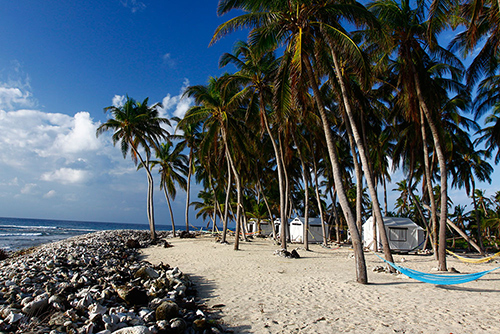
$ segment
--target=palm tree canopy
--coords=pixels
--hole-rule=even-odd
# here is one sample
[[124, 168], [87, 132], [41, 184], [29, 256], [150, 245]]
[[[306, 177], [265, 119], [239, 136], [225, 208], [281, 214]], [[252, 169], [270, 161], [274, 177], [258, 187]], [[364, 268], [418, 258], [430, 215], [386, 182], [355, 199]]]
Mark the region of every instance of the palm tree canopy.
[[171, 125], [168, 119], [159, 117], [159, 109], [162, 105], [157, 103], [152, 106], [148, 106], [148, 97], [141, 104], [128, 96], [123, 106], [109, 106], [103, 110], [112, 114], [112, 118], [97, 128], [96, 133], [97, 137], [108, 130], [113, 130], [112, 140], [114, 145], [119, 142], [121, 143], [121, 149], [124, 159], [132, 146], [132, 160], [137, 164], [137, 151], [141, 146], [144, 150], [149, 158], [151, 151], [151, 147], [156, 148], [162, 139], [168, 138], [169, 134], [161, 125]]

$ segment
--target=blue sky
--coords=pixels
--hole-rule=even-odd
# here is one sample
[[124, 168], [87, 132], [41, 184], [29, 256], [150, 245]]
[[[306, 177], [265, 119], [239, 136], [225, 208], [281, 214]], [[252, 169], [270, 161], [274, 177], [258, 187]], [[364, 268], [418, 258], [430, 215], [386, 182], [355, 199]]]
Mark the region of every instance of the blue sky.
[[[95, 128], [108, 118], [102, 108], [112, 105], [118, 97], [128, 95], [139, 100], [149, 97], [151, 103], [164, 102], [164, 116], [182, 116], [193, 101], [180, 99], [183, 89], [190, 84], [204, 84], [210, 75], [219, 75], [218, 60], [222, 53], [229, 52], [238, 35], [231, 36], [208, 48], [210, 39], [217, 26], [229, 17], [219, 18], [216, 13], [217, 1], [141, 1], [131, 0], [85, 1], [32, 1], [21, 0], [0, 2], [0, 46], [0, 133], [0, 216], [128, 222], [146, 223], [145, 207], [146, 177], [143, 171], [136, 171], [130, 159], [123, 160], [119, 148], [112, 146], [108, 135], [95, 139]], [[158, 223], [167, 222], [166, 202], [159, 191], [155, 194]], [[185, 200], [185, 193], [180, 191], [174, 205], [181, 225]]]
[[[160, 102], [164, 103], [163, 116], [182, 116], [192, 103], [189, 99], [179, 99], [186, 85], [204, 84], [209, 76], [218, 75], [223, 72], [218, 66], [218, 59], [225, 52], [229, 52], [235, 40], [245, 38], [243, 33], [233, 34], [209, 48], [208, 44], [216, 27], [229, 18], [216, 16], [217, 0], [177, 1], [116, 0], [98, 1], [34, 1], [19, 0], [0, 2], [0, 153], [0, 216], [142, 223], [147, 223], [145, 211], [146, 177], [144, 171], [137, 171], [129, 158], [123, 159], [119, 149], [113, 146], [108, 135], [95, 138], [95, 129], [108, 118], [103, 109], [127, 95], [141, 101], [148, 96], [151, 103]], [[157, 223], [168, 223], [168, 211], [162, 194], [158, 190], [155, 194]], [[186, 193], [179, 191], [174, 206], [178, 225], [182, 225]], [[451, 194], [455, 203], [468, 202], [462, 190]], [[389, 186], [390, 203], [398, 196]], [[485, 187], [488, 197], [496, 190]], [[400, 172], [393, 177], [397, 181], [401, 180]], [[193, 195], [200, 189], [194, 186]], [[190, 218], [195, 221], [193, 211]]]

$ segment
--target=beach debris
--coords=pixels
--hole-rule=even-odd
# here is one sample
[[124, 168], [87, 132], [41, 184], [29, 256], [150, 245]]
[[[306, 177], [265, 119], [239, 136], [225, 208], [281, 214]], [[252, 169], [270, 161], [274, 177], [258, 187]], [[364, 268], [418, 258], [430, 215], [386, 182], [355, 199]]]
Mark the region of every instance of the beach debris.
[[[211, 319], [208, 310], [195, 302], [195, 289], [189, 278], [179, 268], [161, 264], [156, 266], [141, 260], [137, 248], [150, 245], [149, 233], [145, 231], [118, 230], [114, 231], [102, 231], [36, 247], [28, 252], [18, 252], [0, 263], [0, 333], [67, 333], [71, 334], [90, 333], [108, 334], [189, 333], [224, 333], [222, 325]], [[163, 238], [160, 231], [159, 238]]]
[[195, 233], [191, 233], [186, 231], [181, 231], [179, 234], [179, 238], [194, 238], [196, 237]]
[[386, 272], [386, 268], [383, 266], [378, 265], [378, 266], [373, 267], [372, 270], [374, 272], [379, 272], [377, 273]]
[[284, 249], [279, 249], [281, 250], [277, 250], [272, 254], [279, 256], [287, 258], [300, 258], [300, 256], [297, 251], [297, 249], [295, 249], [290, 252]]

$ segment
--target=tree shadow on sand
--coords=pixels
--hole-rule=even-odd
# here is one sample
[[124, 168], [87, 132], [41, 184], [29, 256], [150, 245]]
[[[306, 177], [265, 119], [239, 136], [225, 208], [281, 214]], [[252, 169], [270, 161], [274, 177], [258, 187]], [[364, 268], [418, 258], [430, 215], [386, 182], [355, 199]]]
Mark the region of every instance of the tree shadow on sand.
[[192, 274], [188, 274], [197, 292], [197, 302], [199, 305], [203, 305], [205, 310], [210, 314], [210, 318], [215, 319], [222, 325], [224, 332], [231, 333], [241, 333], [239, 334], [253, 333], [251, 330], [251, 326], [246, 325], [242, 325], [238, 326], [226, 323], [221, 319], [224, 314], [224, 310], [226, 306], [223, 304], [215, 304], [211, 306], [208, 305], [212, 299], [218, 296], [215, 282], [204, 277], [199, 275]]

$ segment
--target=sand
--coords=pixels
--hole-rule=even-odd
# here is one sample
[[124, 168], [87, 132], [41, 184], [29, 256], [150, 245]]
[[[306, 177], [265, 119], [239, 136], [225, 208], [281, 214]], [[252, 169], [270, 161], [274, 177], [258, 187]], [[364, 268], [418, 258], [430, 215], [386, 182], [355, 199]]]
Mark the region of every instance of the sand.
[[[146, 260], [154, 264], [163, 263], [178, 267], [192, 278], [197, 286], [201, 301], [220, 315], [226, 329], [237, 333], [500, 333], [500, 269], [478, 280], [461, 285], [439, 286], [419, 282], [402, 275], [372, 272], [373, 267], [383, 265], [373, 253], [365, 253], [368, 271], [369, 284], [363, 285], [355, 282], [355, 269], [352, 250], [347, 247], [328, 249], [313, 244], [310, 252], [300, 249], [301, 245], [291, 244], [289, 250], [298, 248], [301, 259], [287, 259], [273, 254], [279, 247], [269, 240], [261, 239], [240, 243], [241, 250], [235, 252], [232, 245], [217, 244], [211, 236], [205, 236], [194, 239], [168, 239], [174, 247], [166, 248], [155, 246], [142, 250]], [[416, 270], [436, 273], [437, 264], [433, 256], [417, 255], [394, 255], [395, 262]], [[500, 266], [496, 261], [485, 264], [466, 264], [448, 256], [448, 268], [453, 267], [462, 273], [472, 273]]]

